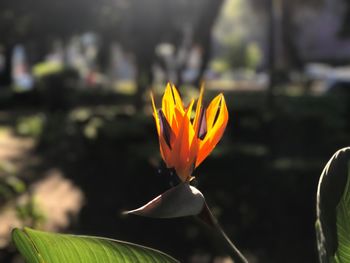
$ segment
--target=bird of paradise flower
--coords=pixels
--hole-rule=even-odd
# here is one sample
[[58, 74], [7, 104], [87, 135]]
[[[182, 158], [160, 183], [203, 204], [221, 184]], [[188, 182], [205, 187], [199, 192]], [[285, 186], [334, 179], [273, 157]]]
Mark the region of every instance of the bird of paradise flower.
[[199, 98], [197, 102], [194, 118], [191, 119], [192, 110], [194, 105], [193, 98], [186, 108], [174, 84], [168, 83], [163, 96], [161, 108], [157, 109], [155, 105], [153, 94], [151, 94], [153, 113], [158, 133], [161, 155], [168, 168], [174, 168], [180, 179], [184, 182], [191, 181], [193, 170], [200, 165], [203, 161], [212, 151], [221, 138], [228, 122], [228, 112], [225, 100], [223, 94], [217, 95], [206, 108], [203, 101], [203, 86], [201, 89]]
[[204, 88], [202, 86], [194, 114], [194, 118], [191, 118], [195, 100], [193, 98], [187, 107], [185, 107], [177, 89], [173, 84], [168, 83], [165, 90], [160, 109], [156, 108], [154, 97], [151, 92], [151, 97], [154, 117], [159, 140], [160, 153], [167, 167], [175, 170], [182, 183], [170, 189], [152, 200], [143, 206], [137, 209], [125, 212], [125, 214], [131, 214], [156, 218], [171, 218], [194, 215], [198, 217], [218, 232], [222, 236], [232, 249], [234, 257], [242, 262], [247, 263], [248, 261], [227, 236], [211, 212], [205, 201], [203, 194], [196, 187], [189, 185], [193, 178], [192, 173], [212, 151], [220, 140], [225, 130], [228, 120], [228, 112], [225, 100], [223, 94], [217, 95], [206, 108], [203, 99]]

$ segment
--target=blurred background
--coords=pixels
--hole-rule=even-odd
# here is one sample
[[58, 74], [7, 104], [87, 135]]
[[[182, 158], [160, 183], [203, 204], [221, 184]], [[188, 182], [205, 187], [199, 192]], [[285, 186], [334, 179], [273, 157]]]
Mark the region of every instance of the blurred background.
[[102, 236], [134, 242], [163, 250], [181, 261], [190, 263], [233, 262], [228, 256], [229, 250], [207, 228], [190, 218], [163, 220], [121, 216], [121, 211], [136, 208], [171, 186], [172, 178], [161, 163], [156, 132], [151, 113], [149, 90], [153, 89], [159, 102], [167, 80], [177, 84], [185, 102], [198, 95], [198, 86], [204, 79], [206, 87], [205, 97], [207, 102], [219, 92], [224, 92], [230, 113], [230, 120], [222, 141], [211, 155], [195, 172], [198, 186], [226, 231], [252, 263], [285, 262], [318, 262], [314, 231], [315, 211], [315, 195], [319, 176], [325, 163], [336, 150], [349, 144], [350, 134], [350, 0], [103, 0], [97, 1], [75, 0], [48, 1], [40, 0], [0, 0], [0, 262], [23, 263], [10, 241], [11, 228], [29, 226], [48, 231]]

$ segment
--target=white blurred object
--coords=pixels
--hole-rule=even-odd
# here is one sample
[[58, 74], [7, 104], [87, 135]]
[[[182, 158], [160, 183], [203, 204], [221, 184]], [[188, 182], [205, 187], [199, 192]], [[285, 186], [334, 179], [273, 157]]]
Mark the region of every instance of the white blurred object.
[[306, 66], [305, 71], [305, 75], [313, 82], [312, 86], [312, 90], [314, 93], [321, 94], [332, 91], [339, 87], [350, 92], [350, 66], [334, 67], [324, 64], [315, 63], [311, 63]]
[[11, 73], [13, 81], [16, 87], [20, 89], [21, 90], [30, 90], [33, 86], [33, 78], [31, 74], [29, 72], [26, 55], [23, 45], [19, 44], [15, 46], [12, 56], [12, 73]]
[[202, 61], [203, 52], [200, 46], [196, 45], [194, 45], [191, 49], [188, 55], [188, 59], [186, 65], [186, 67], [182, 74], [182, 77], [185, 83], [186, 82], [190, 83], [194, 81], [195, 81], [199, 74]]

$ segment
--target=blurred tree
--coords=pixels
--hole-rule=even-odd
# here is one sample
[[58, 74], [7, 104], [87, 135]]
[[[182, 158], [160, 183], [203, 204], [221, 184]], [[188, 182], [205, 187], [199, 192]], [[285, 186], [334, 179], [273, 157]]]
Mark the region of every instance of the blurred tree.
[[[169, 0], [150, 0], [144, 1], [132, 0], [128, 2], [127, 12], [124, 12], [121, 18], [120, 39], [124, 47], [134, 53], [138, 72], [137, 79], [138, 92], [136, 101], [138, 106], [142, 106], [142, 95], [146, 88], [152, 81], [152, 64], [156, 61], [155, 50], [156, 46], [161, 43], [169, 43], [173, 45], [177, 53], [183, 46], [183, 40], [186, 36], [186, 31], [191, 33], [190, 40], [192, 44], [185, 47], [190, 48], [194, 45], [198, 45], [202, 51], [202, 61], [197, 82], [198, 83], [207, 65], [209, 59], [210, 53], [211, 33], [213, 25], [222, 5], [223, 0], [212, 1], [210, 0], [197, 0], [191, 1], [179, 0], [175, 1]], [[183, 60], [179, 59], [173, 63], [177, 63], [177, 85], [181, 84], [181, 74], [184, 62]]]
[[268, 70], [270, 79], [269, 90], [269, 106], [273, 108], [273, 100], [274, 88], [277, 82], [288, 80], [288, 72], [291, 70], [301, 70], [303, 66], [303, 62], [300, 56], [297, 45], [298, 29], [295, 23], [295, 14], [304, 8], [313, 7], [319, 7], [323, 5], [324, 1], [314, 0], [264, 0], [262, 1], [252, 0], [252, 3], [258, 12], [266, 14], [268, 22]]
[[11, 55], [14, 45], [20, 43], [25, 44], [30, 51], [29, 56], [30, 62], [34, 63], [40, 61], [48, 52], [54, 39], [64, 39], [72, 35], [83, 31], [91, 26], [91, 19], [94, 9], [81, 0], [68, 1], [66, 0], [52, 2], [41, 0], [16, 1], [4, 0], [0, 2], [0, 33], [2, 37], [0, 43], [3, 47], [6, 60], [6, 67], [0, 79], [2, 84], [9, 84], [11, 80]]
[[[135, 0], [102, 0], [97, 2], [80, 0], [51, 2], [42, 0], [29, 0], [24, 2], [5, 0], [0, 2], [0, 33], [2, 37], [1, 44], [7, 57], [6, 70], [1, 78], [3, 82], [9, 83], [10, 77], [10, 55], [14, 45], [22, 42], [30, 51], [29, 58], [32, 63], [40, 61], [48, 52], [55, 39], [67, 40], [71, 36], [88, 31], [93, 31], [100, 35], [101, 49], [99, 56], [100, 66], [104, 67], [108, 64], [110, 45], [113, 41], [119, 41], [125, 49], [135, 54], [135, 63], [137, 67], [137, 86], [139, 87], [137, 95], [137, 104], [140, 105], [143, 91], [152, 81], [152, 65], [156, 59], [155, 48], [160, 43], [169, 43], [174, 46], [176, 52], [183, 47], [183, 40], [187, 32], [191, 32], [190, 45], [185, 46], [190, 49], [192, 45], [198, 45], [202, 51], [202, 62], [197, 83], [206, 68], [209, 59], [212, 27], [219, 12], [223, 0], [212, 1], [208, 0], [195, 0], [191, 1], [181, 0], [174, 1], [168, 0], [147, 0], [143, 1]], [[178, 58], [178, 80], [181, 84], [181, 69], [185, 61]]]
[[350, 37], [350, 29], [349, 25], [350, 21], [350, 0], [342, 0], [342, 1], [345, 6], [344, 5], [345, 9], [343, 20], [341, 27], [339, 31], [339, 35], [342, 37], [346, 38]]
[[262, 16], [257, 14], [251, 6], [250, 2], [243, 0], [228, 0], [223, 7], [214, 29], [214, 40], [216, 44], [215, 55], [217, 59], [221, 59], [224, 63], [233, 68], [238, 68], [255, 70], [262, 65], [262, 53], [261, 51], [264, 45], [263, 41], [266, 37], [265, 33], [261, 30], [261, 26], [264, 22]]
[[283, 68], [286, 70], [295, 69], [300, 69], [303, 65], [299, 52], [297, 44], [298, 32], [298, 27], [296, 26], [295, 15], [303, 9], [312, 7], [313, 8], [321, 7], [325, 1], [313, 0], [262, 0], [264, 1], [251, 0], [252, 5], [258, 13], [262, 14], [268, 17], [269, 24], [268, 26], [270, 43], [273, 47], [269, 52], [274, 52], [276, 55], [270, 54], [270, 59], [277, 58], [276, 67]]
[[203, 49], [203, 53], [202, 62], [199, 74], [197, 80], [197, 87], [199, 83], [206, 68], [210, 58], [211, 42], [211, 35], [213, 26], [216, 20], [222, 6], [223, 0], [217, 0], [213, 1], [209, 1], [207, 4], [203, 6], [203, 11], [199, 14], [201, 14], [197, 23], [195, 31], [196, 32], [195, 37], [195, 42], [199, 44]]

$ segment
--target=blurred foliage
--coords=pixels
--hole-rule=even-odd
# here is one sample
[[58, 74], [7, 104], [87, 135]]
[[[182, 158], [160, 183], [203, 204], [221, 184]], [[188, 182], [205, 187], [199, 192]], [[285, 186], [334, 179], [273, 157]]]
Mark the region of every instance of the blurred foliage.
[[45, 62], [39, 63], [33, 66], [33, 75], [37, 78], [39, 79], [51, 74], [55, 74], [59, 73], [63, 71], [63, 65], [60, 64], [55, 62], [49, 61], [47, 62]]
[[[198, 0], [193, 2], [165, 0], [148, 0], [144, 1], [134, 0], [127, 1], [123, 0], [91, 2], [87, 4], [83, 0], [63, 1], [52, 4], [42, 0], [27, 2], [3, 0], [0, 4], [0, 32], [3, 37], [0, 42], [0, 52], [9, 58], [14, 47], [18, 43], [23, 45], [28, 53], [28, 65], [35, 65], [33, 72], [36, 77], [40, 79], [52, 75], [56, 75], [62, 71], [62, 67], [58, 64], [51, 62], [41, 62], [47, 59], [55, 42], [60, 41], [65, 45], [74, 37], [80, 36], [87, 32], [93, 32], [98, 37], [96, 62], [94, 60], [94, 70], [104, 74], [110, 66], [110, 47], [117, 42], [125, 52], [133, 55], [133, 64], [136, 69], [136, 85], [132, 86], [128, 83], [117, 85], [116, 89], [125, 92], [126, 94], [135, 93], [135, 104], [142, 104], [142, 94], [152, 82], [152, 65], [162, 59], [155, 54], [156, 47], [161, 43], [168, 43], [175, 47], [175, 53], [187, 54], [194, 45], [200, 47], [202, 56], [199, 62], [199, 68], [198, 79], [200, 79], [206, 67], [209, 57], [211, 41], [211, 31], [223, 1]], [[5, 70], [0, 73], [0, 84], [8, 85], [11, 81], [11, 69], [12, 59], [7, 59], [5, 65]], [[187, 59], [178, 59], [174, 65], [178, 74], [177, 79], [181, 78], [180, 74], [186, 63]], [[52, 90], [59, 85], [54, 82], [48, 85]], [[164, 12], [164, 10], [171, 10], [171, 12]]]
[[26, 186], [24, 182], [18, 178], [14, 176], [8, 176], [0, 179], [0, 203], [3, 203], [11, 200], [19, 194], [23, 193], [26, 189]]
[[0, 203], [2, 204], [6, 202], [11, 200], [26, 190], [26, 185], [21, 179], [16, 176], [17, 174], [17, 170], [15, 166], [11, 163], [7, 161], [1, 161], [0, 164]]
[[246, 43], [238, 39], [232, 38], [231, 41], [227, 45], [227, 52], [225, 58], [229, 64], [233, 68], [243, 68], [255, 70], [262, 60], [262, 51], [256, 43]]
[[25, 117], [22, 117], [17, 120], [16, 129], [17, 134], [24, 136], [28, 136], [36, 138], [40, 136], [42, 134], [45, 121], [45, 116], [42, 114], [38, 114], [34, 115]]
[[245, 55], [246, 67], [249, 69], [256, 69], [258, 65], [259, 66], [262, 61], [263, 54], [261, 49], [257, 43], [249, 43], [247, 47], [246, 46]]
[[40, 206], [37, 201], [35, 197], [36, 196], [30, 196], [29, 198], [21, 202], [16, 205], [16, 210], [18, 218], [24, 223], [24, 225], [33, 227], [34, 228], [40, 228], [42, 224], [46, 221], [46, 217], [44, 212], [40, 210]]
[[[220, 50], [218, 50], [218, 58], [225, 62], [226, 67], [241, 68], [246, 68], [254, 70], [262, 63], [262, 52], [261, 48], [252, 36], [255, 36], [257, 40], [262, 32], [257, 32], [258, 29], [257, 24], [261, 23], [259, 16], [247, 16], [247, 14], [255, 14], [247, 1], [237, 0], [230, 0], [225, 2], [225, 5], [222, 9], [221, 14], [214, 29], [214, 37], [220, 46]], [[223, 70], [224, 64], [221, 64], [220, 71]]]
[[113, 88], [113, 90], [121, 94], [130, 95], [132, 95], [136, 93], [137, 88], [135, 84], [132, 80], [120, 80], [122, 81], [118, 81]]
[[211, 61], [209, 65], [209, 66], [213, 71], [221, 74], [229, 70], [230, 69], [230, 65], [228, 60], [224, 58], [216, 58], [212, 60]]
[[16, 171], [16, 170], [15, 166], [11, 163], [7, 161], [3, 161], [1, 162], [0, 163], [0, 172], [3, 174], [11, 175], [15, 175]]
[[91, 118], [87, 124], [86, 124], [83, 132], [86, 137], [86, 138], [90, 139], [94, 139], [95, 138], [98, 136], [98, 129], [103, 125], [103, 121], [102, 119], [97, 117], [92, 117], [94, 118]]

